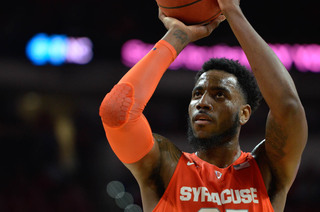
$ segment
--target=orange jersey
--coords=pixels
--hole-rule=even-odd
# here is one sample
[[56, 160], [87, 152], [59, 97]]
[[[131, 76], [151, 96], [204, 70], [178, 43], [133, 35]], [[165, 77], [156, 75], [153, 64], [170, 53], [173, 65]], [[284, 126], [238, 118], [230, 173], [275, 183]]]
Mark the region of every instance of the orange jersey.
[[221, 168], [203, 161], [194, 154], [187, 153], [183, 153], [180, 159], [170, 182], [164, 194], [153, 211], [156, 212], [229, 212], [274, 212], [270, 201], [258, 166], [255, 160], [250, 153], [246, 153], [242, 152], [240, 157], [232, 164], [226, 168]]

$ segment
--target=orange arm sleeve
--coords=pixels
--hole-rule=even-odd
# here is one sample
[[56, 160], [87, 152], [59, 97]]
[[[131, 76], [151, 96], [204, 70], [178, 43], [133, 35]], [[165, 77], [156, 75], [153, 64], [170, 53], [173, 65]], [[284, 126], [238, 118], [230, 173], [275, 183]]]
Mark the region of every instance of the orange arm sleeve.
[[125, 74], [122, 78], [105, 97], [100, 107], [100, 114], [107, 138], [111, 147], [119, 159], [124, 163], [132, 163], [136, 162], [145, 156], [151, 149], [154, 143], [151, 129], [147, 120], [142, 113], [145, 106], [153, 94], [162, 76], [169, 66], [175, 59], [177, 54], [175, 49], [167, 42], [161, 39], [150, 52]]

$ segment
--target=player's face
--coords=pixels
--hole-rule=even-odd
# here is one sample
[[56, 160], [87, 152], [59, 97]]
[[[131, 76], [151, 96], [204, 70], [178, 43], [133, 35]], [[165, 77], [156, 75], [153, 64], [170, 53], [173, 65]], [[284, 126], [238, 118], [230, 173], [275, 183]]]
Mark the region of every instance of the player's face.
[[236, 127], [240, 126], [239, 121], [240, 106], [243, 104], [243, 97], [240, 90], [237, 79], [234, 75], [220, 70], [211, 70], [213, 71], [208, 71], [202, 74], [196, 83], [192, 93], [192, 97], [189, 106], [189, 119], [193, 134], [197, 138], [202, 139], [211, 138], [217, 136], [222, 135], [236, 125]]

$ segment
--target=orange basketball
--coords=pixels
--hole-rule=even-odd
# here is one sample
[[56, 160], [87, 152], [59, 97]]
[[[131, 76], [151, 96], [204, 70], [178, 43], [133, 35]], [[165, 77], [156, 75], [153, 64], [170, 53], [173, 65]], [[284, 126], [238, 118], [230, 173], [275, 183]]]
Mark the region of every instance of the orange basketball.
[[197, 24], [204, 24], [209, 22], [217, 17], [222, 13], [216, 0], [156, 0], [158, 5], [166, 16], [173, 17], [178, 19], [186, 24], [190, 25]]

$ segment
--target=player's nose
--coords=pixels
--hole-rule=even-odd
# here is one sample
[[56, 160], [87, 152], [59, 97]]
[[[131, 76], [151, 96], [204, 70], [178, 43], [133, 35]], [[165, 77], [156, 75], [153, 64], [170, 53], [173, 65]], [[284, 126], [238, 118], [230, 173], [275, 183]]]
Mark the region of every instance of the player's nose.
[[206, 93], [201, 96], [201, 97], [198, 101], [196, 105], [196, 109], [201, 110], [201, 109], [204, 110], [213, 110], [213, 107], [210, 101], [210, 98], [208, 94]]

